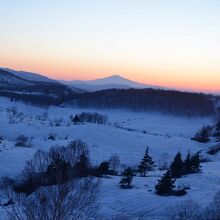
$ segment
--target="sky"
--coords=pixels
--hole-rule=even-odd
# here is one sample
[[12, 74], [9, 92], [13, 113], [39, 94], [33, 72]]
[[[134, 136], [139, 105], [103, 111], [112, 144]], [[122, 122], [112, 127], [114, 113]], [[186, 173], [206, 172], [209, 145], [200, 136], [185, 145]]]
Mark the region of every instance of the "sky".
[[52, 78], [70, 80], [78, 79], [87, 80], [118, 74], [124, 77], [143, 83], [175, 88], [202, 91], [220, 92], [220, 0], [61, 0], [39, 0], [35, 1], [25, 0], [0, 0], [0, 66], [41, 73]]

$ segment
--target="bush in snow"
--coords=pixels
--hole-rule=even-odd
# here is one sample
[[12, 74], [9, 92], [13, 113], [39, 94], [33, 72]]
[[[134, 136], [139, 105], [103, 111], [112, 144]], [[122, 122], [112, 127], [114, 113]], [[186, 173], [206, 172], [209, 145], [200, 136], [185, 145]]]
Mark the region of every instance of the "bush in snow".
[[41, 121], [46, 121], [48, 118], [48, 112], [45, 112], [40, 115], [37, 115], [35, 119]]
[[206, 143], [210, 141], [209, 136], [210, 138], [212, 128], [209, 126], [205, 126], [207, 127], [204, 127], [195, 134], [195, 137], [191, 138], [192, 140], [202, 143]]
[[48, 135], [48, 139], [54, 141], [56, 140], [57, 135], [53, 133], [51, 133]]
[[28, 144], [28, 139], [29, 141], [28, 137], [24, 136], [25, 135], [22, 135], [18, 136], [16, 140], [16, 144], [15, 145], [19, 147], [26, 147], [31, 144], [29, 142]]
[[133, 173], [131, 168], [129, 167], [127, 168], [126, 168], [122, 174], [122, 175], [119, 185], [120, 183], [120, 187], [123, 188], [128, 189], [132, 187], [131, 183], [132, 184], [133, 177]]
[[16, 107], [10, 107], [12, 108], [7, 108], [6, 111], [8, 115], [9, 118], [11, 119], [15, 117], [17, 113], [18, 112]]

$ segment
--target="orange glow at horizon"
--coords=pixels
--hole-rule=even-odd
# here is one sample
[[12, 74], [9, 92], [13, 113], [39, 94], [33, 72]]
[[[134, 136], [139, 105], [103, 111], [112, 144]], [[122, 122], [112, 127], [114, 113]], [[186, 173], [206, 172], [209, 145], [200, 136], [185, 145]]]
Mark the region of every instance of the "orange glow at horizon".
[[99, 78], [103, 78], [112, 75], [117, 74], [128, 79], [141, 83], [145, 84], [177, 89], [184, 90], [207, 92], [220, 92], [220, 74], [216, 73], [216, 77], [207, 81], [206, 76], [207, 72], [203, 72], [204, 77], [198, 78], [198, 74], [202, 75], [200, 71], [192, 70], [175, 70], [165, 70], [154, 68], [150, 68], [146, 69], [126, 67], [125, 68], [114, 66], [90, 65], [80, 65], [74, 64], [70, 65], [53, 62], [49, 63], [46, 61], [41, 63], [39, 62], [30, 62], [22, 63], [22, 60], [17, 59], [17, 64], [13, 64], [9, 61], [1, 59], [0, 66], [5, 67], [12, 68], [12, 69], [38, 73], [51, 78], [59, 80], [91, 80]]
[[210, 92], [220, 92], [220, 1], [194, 1], [190, 0], [180, 1], [170, 1], [120, 0], [102, 1], [98, 0], [70, 1], [32, 1], [20, 0], [19, 3], [4, 0], [0, 8], [0, 24], [1, 28], [0, 41], [0, 67], [7, 67], [13, 69], [39, 73], [58, 80], [88, 80], [101, 78], [116, 74], [131, 80], [146, 84], [177, 89]]

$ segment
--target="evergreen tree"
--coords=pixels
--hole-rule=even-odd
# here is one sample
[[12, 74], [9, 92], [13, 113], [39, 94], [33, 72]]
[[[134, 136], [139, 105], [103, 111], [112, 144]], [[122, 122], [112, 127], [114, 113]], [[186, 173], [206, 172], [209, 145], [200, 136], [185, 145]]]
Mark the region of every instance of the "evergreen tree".
[[144, 177], [146, 176], [146, 172], [152, 170], [154, 163], [154, 162], [148, 152], [149, 150], [148, 146], [145, 153], [145, 154], [139, 166], [138, 167], [139, 174], [140, 172]]
[[109, 168], [109, 162], [107, 161], [102, 162], [98, 167], [97, 170], [98, 176], [101, 176], [106, 175], [110, 173]]
[[74, 168], [76, 176], [80, 177], [84, 177], [88, 176], [89, 172], [89, 160], [85, 152], [83, 152], [80, 156], [79, 162], [76, 163]]
[[170, 170], [168, 170], [162, 177], [158, 182], [156, 186], [155, 185], [155, 190], [158, 195], [164, 195], [168, 194], [167, 195], [172, 193], [174, 187], [175, 187], [174, 185], [175, 179], [172, 179], [172, 176]]
[[192, 162], [190, 152], [187, 154], [187, 156], [184, 162], [184, 173], [187, 174], [192, 173]]
[[175, 157], [173, 162], [172, 163], [170, 167], [172, 177], [176, 178], [180, 178], [182, 176], [183, 172], [184, 165], [181, 157], [181, 153], [179, 152], [178, 152]]
[[119, 183], [121, 188], [130, 188], [131, 186], [132, 181], [133, 177], [133, 173], [131, 168], [129, 166], [127, 169], [126, 168], [122, 174], [122, 177], [120, 183]]
[[200, 165], [201, 161], [200, 156], [200, 151], [198, 152], [193, 156], [192, 157], [191, 159], [192, 169], [193, 172], [197, 173], [201, 171], [201, 166]]

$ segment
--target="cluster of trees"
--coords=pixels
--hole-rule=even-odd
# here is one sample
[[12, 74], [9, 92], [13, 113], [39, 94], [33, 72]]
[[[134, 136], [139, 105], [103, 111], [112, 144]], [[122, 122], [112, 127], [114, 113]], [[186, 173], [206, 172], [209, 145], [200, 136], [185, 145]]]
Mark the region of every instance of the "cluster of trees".
[[71, 114], [70, 119], [70, 120], [75, 123], [84, 122], [93, 123], [102, 124], [106, 124], [108, 121], [108, 117], [105, 115], [97, 113], [85, 112], [80, 113], [79, 115], [75, 115], [75, 116], [74, 118]]
[[[5, 177], [0, 182], [0, 189], [2, 193], [7, 196], [8, 200], [5, 206], [11, 205], [10, 213], [10, 217], [17, 220], [24, 219], [58, 219], [67, 219], [71, 217], [75, 219], [81, 219], [85, 214], [87, 217], [89, 210], [90, 216], [94, 208], [96, 191], [98, 186], [98, 179], [95, 177], [102, 177], [106, 175], [118, 175], [120, 160], [117, 154], [113, 154], [109, 160], [101, 162], [98, 166], [93, 167], [90, 162], [87, 145], [80, 140], [75, 140], [65, 147], [61, 146], [52, 147], [47, 153], [40, 150], [35, 154], [33, 159], [27, 162], [19, 182]], [[184, 161], [179, 151], [175, 157], [169, 168], [155, 186], [155, 190], [158, 195], [184, 195], [186, 189], [174, 190], [175, 186], [175, 179], [187, 174], [200, 172], [200, 152], [193, 155], [188, 154]], [[128, 166], [121, 174], [120, 187], [127, 189], [132, 187], [132, 181], [136, 171], [141, 176], [146, 177], [147, 172], [151, 171], [155, 168], [155, 163], [149, 153], [148, 146], [145, 153], [138, 166], [138, 169], [135, 170]], [[25, 197], [20, 195], [26, 194]]]
[[[143, 157], [143, 158], [138, 166], [137, 172], [138, 172], [141, 176], [146, 177], [146, 175], [148, 171], [152, 171], [155, 166], [154, 163], [155, 163], [152, 158], [149, 154], [149, 149], [147, 146], [147, 148]], [[121, 188], [131, 188], [132, 186], [132, 181], [134, 174], [135, 176], [135, 172], [131, 167], [127, 167], [122, 174], [122, 176], [121, 180], [119, 184], [120, 184]]]
[[209, 95], [195, 93], [191, 93], [174, 91], [154, 89], [112, 89], [95, 92], [78, 94], [75, 98], [77, 105], [84, 107], [94, 107], [115, 109], [120, 108], [125, 108], [134, 110], [149, 111], [153, 111], [178, 115], [193, 116], [207, 116], [215, 114], [214, 104]]
[[192, 139], [191, 137], [192, 140], [202, 143], [206, 143], [210, 141], [211, 132], [212, 130], [211, 126], [205, 126], [207, 127], [202, 127], [195, 135]]
[[205, 126], [200, 129], [195, 135], [192, 139], [191, 137], [192, 140], [197, 141], [201, 143], [206, 143], [210, 141], [211, 137], [215, 138], [216, 141], [220, 141], [220, 119], [218, 120], [217, 120], [215, 124], [212, 126]]
[[174, 191], [175, 185], [174, 185], [176, 178], [180, 178], [184, 175], [195, 173], [199, 173], [201, 171], [201, 167], [200, 165], [201, 161], [200, 156], [200, 151], [195, 154], [191, 156], [190, 153], [188, 153], [185, 160], [183, 162], [182, 157], [180, 152], [178, 152], [174, 158], [173, 162], [171, 163], [170, 167], [158, 182], [159, 183], [155, 186], [155, 190], [158, 195], [170, 195], [174, 193], [176, 195], [182, 195], [186, 194], [185, 189], [179, 189], [178, 191]]
[[0, 182], [0, 189], [2, 194], [9, 199], [5, 206], [10, 205], [10, 209], [6, 209], [9, 213], [10, 219], [20, 220], [25, 219], [29, 220], [34, 219], [61, 220], [59, 219], [83, 219], [86, 217], [90, 216], [94, 218], [96, 208], [94, 208], [97, 188], [98, 186], [98, 179], [90, 175], [90, 165], [88, 152], [86, 144], [80, 140], [77, 140], [70, 143], [67, 147], [59, 146], [51, 148], [49, 152], [39, 151], [34, 155], [33, 159], [27, 162], [22, 175], [18, 181], [5, 177]]
[[[189, 152], [187, 155], [185, 159], [186, 160], [183, 160], [180, 152], [178, 152], [175, 157], [167, 171], [165, 173], [158, 182], [155, 187], [155, 192], [159, 195], [171, 195], [173, 194], [178, 196], [187, 194], [186, 193], [186, 191], [187, 187], [182, 189], [174, 190], [175, 186], [174, 184], [177, 178], [181, 178], [184, 175], [195, 173], [197, 173], [201, 171], [201, 167], [200, 165], [201, 161], [200, 156], [200, 152], [198, 152], [193, 155], [192, 156]], [[149, 154], [149, 148], [147, 148], [143, 158], [140, 163], [137, 171], [141, 176], [146, 177], [147, 172], [153, 170], [155, 166], [155, 163], [152, 158]], [[133, 178], [135, 175], [135, 170], [130, 167], [128, 167], [123, 171], [121, 179], [119, 185], [120, 183], [121, 188], [131, 188], [132, 186], [132, 182]]]

